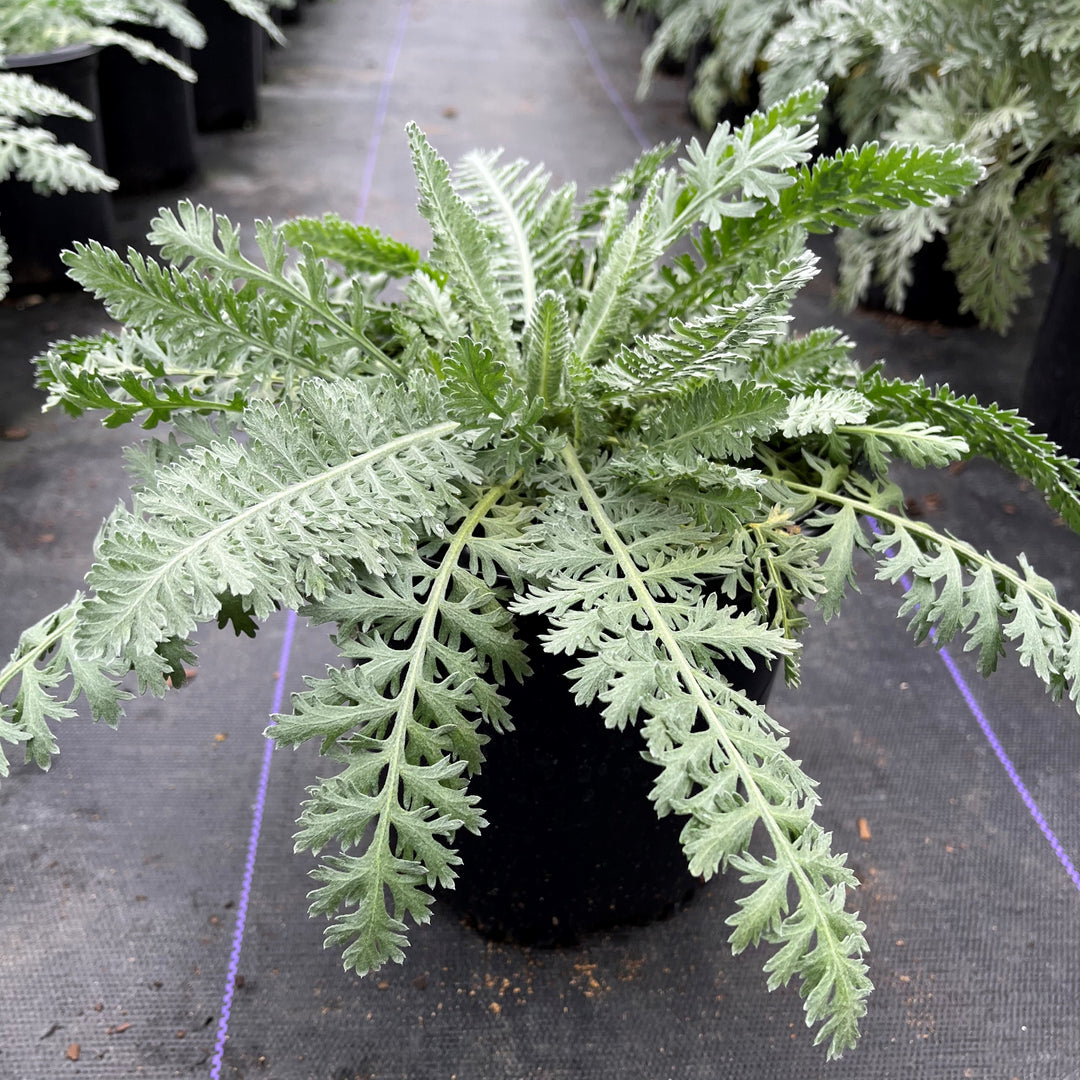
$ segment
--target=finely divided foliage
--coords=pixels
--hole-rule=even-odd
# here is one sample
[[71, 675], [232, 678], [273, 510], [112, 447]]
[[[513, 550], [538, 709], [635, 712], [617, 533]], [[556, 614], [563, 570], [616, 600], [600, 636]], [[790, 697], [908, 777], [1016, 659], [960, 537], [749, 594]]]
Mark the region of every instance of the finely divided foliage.
[[38, 363], [52, 405], [102, 412], [106, 423], [172, 421], [172, 433], [129, 453], [136, 492], [102, 527], [87, 593], [25, 632], [0, 682], [13, 695], [0, 716], [0, 734], [44, 768], [57, 748], [49, 725], [71, 716], [81, 695], [94, 718], [117, 722], [129, 672], [154, 693], [182, 680], [197, 625], [211, 621], [247, 634], [279, 606], [331, 625], [343, 664], [315, 677], [268, 733], [280, 747], [315, 740], [335, 769], [310, 789], [295, 842], [321, 855], [311, 910], [331, 918], [327, 938], [360, 973], [404, 956], [409, 921], [427, 921], [433, 888], [454, 885], [456, 832], [485, 825], [467, 780], [483, 765], [486, 740], [513, 737], [500, 686], [530, 673], [514, 617], [544, 614], [550, 630], [535, 647], [574, 655], [573, 687], [656, 764], [655, 810], [683, 817], [682, 843], [694, 874], [735, 871], [746, 890], [729, 922], [733, 950], [765, 944], [770, 988], [795, 980], [830, 1057], [854, 1045], [869, 990], [862, 921], [847, 906], [856, 879], [813, 816], [819, 798], [774, 719], [727, 680], [728, 665], [780, 664], [794, 684], [806, 607], [838, 612], [860, 551], [876, 559], [881, 577], [911, 579], [901, 605], [917, 637], [963, 635], [988, 672], [1011, 640], [1054, 695], [1079, 696], [1080, 622], [1021, 556], [1014, 568], [905, 516], [890, 461], [937, 467], [977, 452], [996, 458], [1039, 486], [1070, 525], [1080, 526], [1080, 471], [1014, 414], [855, 366], [849, 341], [828, 328], [789, 338], [789, 301], [816, 270], [805, 234], [960, 193], [979, 168], [956, 151], [868, 147], [811, 162], [815, 116], [825, 90], [816, 85], [672, 160], [673, 147], [659, 147], [578, 205], [572, 187], [549, 192], [547, 173], [493, 154], [472, 154], [455, 174], [414, 126], [408, 133], [432, 245], [427, 257], [372, 230], [331, 217], [256, 226], [257, 259], [246, 255], [234, 225], [188, 203], [159, 215], [150, 234], [161, 261], [81, 245], [65, 257], [72, 271], [126, 326], [117, 334], [58, 343]]

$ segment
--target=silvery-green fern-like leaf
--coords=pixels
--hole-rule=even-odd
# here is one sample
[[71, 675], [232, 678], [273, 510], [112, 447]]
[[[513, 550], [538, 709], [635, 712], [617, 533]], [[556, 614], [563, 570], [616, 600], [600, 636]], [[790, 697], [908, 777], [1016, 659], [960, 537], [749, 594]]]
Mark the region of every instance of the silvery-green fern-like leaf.
[[[310, 374], [325, 371], [323, 328], [311, 320], [309, 311], [302, 305], [281, 305], [257, 289], [237, 291], [230, 280], [199, 274], [185, 274], [175, 268], [166, 268], [132, 250], [125, 263], [118, 254], [91, 240], [87, 246], [77, 242], [63, 257], [72, 277], [106, 303], [111, 315], [163, 342], [177, 342], [181, 352], [185, 343], [197, 338], [200, 348], [228, 356], [237, 367], [259, 366], [266, 361], [279, 367], [294, 366]], [[358, 364], [360, 357], [346, 346], [346, 363]], [[342, 353], [341, 344], [326, 351]]]
[[377, 228], [348, 221], [333, 213], [328, 213], [319, 218], [306, 217], [290, 219], [281, 225], [281, 232], [288, 244], [298, 249], [308, 244], [317, 256], [334, 260], [349, 273], [385, 274], [393, 278], [408, 277], [421, 266], [419, 252], [411, 246], [384, 235]]
[[[343, 300], [330, 297], [331, 275], [325, 263], [309, 248], [303, 249], [294, 264], [289, 263], [289, 253], [283, 231], [268, 220], [255, 222], [255, 236], [264, 265], [257, 264], [242, 253], [240, 229], [223, 216], [183, 199], [174, 209], [162, 208], [151, 224], [148, 240], [160, 249], [163, 259], [172, 264], [172, 272], [184, 276], [189, 288], [198, 289], [193, 271], [206, 277], [215, 285], [243, 283], [237, 290], [238, 304], [254, 304], [257, 310], [279, 311], [282, 323], [310, 321], [313, 334], [320, 334], [322, 350], [337, 356], [354, 357], [353, 363], [366, 365], [365, 370], [387, 370], [401, 375], [400, 367], [364, 333], [367, 320], [362, 289], [350, 289]], [[103, 296], [108, 301], [108, 281]]]
[[[828, 618], [837, 612], [847, 587], [854, 584], [854, 556], [858, 550], [872, 550], [879, 555], [878, 577], [894, 582], [907, 581], [900, 614], [910, 616], [910, 628], [919, 642], [934, 634], [941, 645], [963, 632], [967, 635], [965, 650], [978, 650], [980, 671], [992, 672], [1006, 640], [1015, 641], [1022, 665], [1031, 667], [1055, 699], [1067, 695], [1080, 706], [1080, 666], [1075, 650], [1080, 642], [1080, 615], [1060, 602], [1052, 585], [1019, 556], [1019, 571], [964, 542], [903, 515], [901, 490], [886, 479], [874, 479], [814, 460], [820, 477], [813, 483], [798, 479], [780, 465], [773, 473], [775, 488], [766, 488], [783, 500], [785, 489], [793, 495], [811, 497], [819, 508], [808, 521], [816, 532], [814, 542], [826, 555], [822, 563], [826, 589], [818, 601]], [[871, 523], [876, 535], [870, 536], [865, 526]]]
[[27, 74], [9, 71], [0, 71], [0, 115], [14, 119], [28, 120], [50, 115], [74, 117], [90, 121], [94, 116], [86, 107], [55, 88], [38, 82]]
[[632, 165], [616, 174], [609, 183], [592, 191], [580, 210], [579, 225], [583, 233], [594, 229], [611, 217], [614, 207], [626, 207], [640, 199], [670, 158], [678, 148], [678, 142], [671, 141], [644, 150]]
[[724, 300], [732, 283], [754, 266], [754, 260], [764, 258], [766, 267], [803, 250], [802, 229], [817, 232], [853, 225], [885, 210], [914, 202], [922, 205], [960, 194], [980, 176], [980, 166], [957, 145], [944, 148], [883, 147], [873, 143], [818, 159], [808, 167], [790, 171], [791, 183], [779, 190], [775, 204], [765, 200], [751, 218], [723, 215], [713, 229], [704, 229], [694, 238], [693, 251], [675, 258], [662, 276], [668, 288], [657, 295], [650, 317], [654, 319], [672, 311], [683, 311]]
[[[117, 684], [123, 668], [112, 661], [95, 661], [82, 656], [75, 642], [75, 631], [85, 599], [81, 592], [67, 605], [48, 615], [23, 632], [9, 661], [0, 671], [0, 692], [10, 685], [18, 688], [10, 706], [5, 705], [0, 712], [0, 740], [24, 744], [26, 760], [35, 762], [41, 769], [48, 769], [59, 748], [49, 724], [78, 715], [72, 705], [81, 697], [85, 698], [93, 719], [115, 726], [122, 712], [122, 703], [133, 696]], [[0, 777], [8, 776], [9, 764], [0, 745]]]
[[971, 454], [989, 458], [1031, 483], [1043, 494], [1051, 508], [1075, 531], [1080, 531], [1080, 463], [1064, 454], [1045, 436], [1035, 431], [1030, 422], [1012, 410], [1006, 410], [994, 404], [984, 406], [972, 396], [955, 394], [948, 386], [929, 387], [921, 376], [912, 382], [885, 379], [879, 371], [861, 378], [859, 389], [873, 404], [878, 415], [895, 421], [920, 420], [966, 442]]
[[492, 448], [485, 457], [490, 468], [492, 454], [497, 455], [506, 476], [515, 473], [528, 455], [545, 452], [546, 430], [539, 425], [544, 405], [540, 399], [530, 399], [492, 352], [466, 337], [457, 340], [441, 364], [448, 414], [462, 426], [463, 434], [472, 435], [475, 447], [488, 446]]
[[606, 348], [625, 331], [644, 288], [642, 277], [663, 250], [657, 232], [656, 212], [658, 184], [654, 182], [644, 195], [636, 212], [613, 244], [608, 258], [600, 270], [576, 329], [574, 351], [583, 367], [595, 366], [603, 360]]
[[827, 90], [820, 82], [795, 93], [765, 112], [754, 112], [742, 127], [733, 133], [727, 124], [720, 124], [704, 149], [695, 138], [686, 146], [687, 157], [679, 162], [685, 185], [663, 201], [664, 247], [687, 231], [690, 223], [699, 222], [714, 230], [729, 218], [753, 218], [762, 202], [775, 205], [782, 191], [795, 183], [794, 168], [808, 161], [816, 138], [813, 121]]
[[115, 189], [116, 181], [92, 163], [86, 151], [72, 144], [60, 144], [52, 133], [43, 128], [26, 126], [0, 114], [0, 179], [11, 177], [30, 183], [41, 194], [55, 193], [62, 194], [69, 190], [86, 191], [110, 191]]
[[499, 285], [492, 259], [489, 231], [452, 185], [450, 167], [432, 148], [423, 134], [414, 123], [407, 128], [420, 197], [420, 211], [431, 227], [434, 239], [429, 261], [448, 276], [468, 304], [476, 334], [485, 341], [502, 362], [510, 363], [517, 350], [511, 333], [510, 316], [506, 299]]
[[458, 425], [433, 413], [431, 388], [416, 380], [407, 389], [382, 380], [368, 385], [310, 381], [302, 388], [296, 409], [277, 409], [255, 402], [245, 413], [246, 442], [223, 441], [208, 449], [195, 445], [188, 459], [164, 468], [154, 489], [136, 493], [131, 511], [120, 506], [106, 521], [88, 580], [95, 593], [86, 603], [80, 621], [80, 646], [90, 655], [147, 655], [170, 636], [186, 637], [199, 623], [217, 616], [224, 590], [241, 599], [257, 618], [263, 618], [279, 604], [297, 605], [325, 594], [335, 583], [351, 579], [358, 564], [373, 573], [384, 573], [412, 541], [415, 528], [437, 532], [452, 494], [451, 483], [473, 475], [462, 448], [446, 438]]
[[466, 779], [482, 762], [483, 720], [502, 728], [508, 720], [497, 686], [507, 677], [521, 678], [529, 670], [499, 593], [459, 563], [462, 555], [480, 538], [506, 491], [495, 487], [484, 492], [432, 561], [405, 559], [394, 577], [362, 577], [307, 609], [312, 619], [337, 623], [336, 642], [354, 666], [332, 670], [295, 699], [295, 713], [281, 717], [267, 732], [282, 747], [317, 738], [323, 753], [342, 764], [340, 771], [311, 788], [299, 824], [295, 847], [320, 852], [333, 843], [342, 854], [327, 857], [312, 875], [323, 884], [310, 895], [312, 912], [332, 916], [325, 943], [345, 946], [344, 964], [364, 974], [389, 960], [401, 961], [407, 941], [406, 915], [419, 924], [427, 921], [433, 886], [452, 887], [460, 860], [450, 845], [459, 828], [477, 832], [485, 823], [475, 796], [467, 794]]
[[752, 454], [754, 441], [772, 435], [784, 420], [788, 409], [788, 398], [778, 390], [743, 382], [712, 381], [702, 384], [688, 393], [664, 401], [648, 421], [643, 433], [644, 441], [652, 452], [668, 454], [687, 461], [692, 455], [710, 458], [718, 462], [743, 460]]
[[465, 156], [456, 169], [457, 190], [474, 209], [482, 222], [492, 227], [495, 268], [512, 320], [522, 323], [529, 322], [541, 291], [552, 284], [552, 272], [562, 266], [563, 255], [577, 228], [574, 202], [576, 187], [569, 183], [555, 191], [549, 191], [550, 174], [540, 166], [532, 167], [523, 160], [500, 162], [502, 151], [486, 152], [476, 151]]
[[522, 338], [523, 358], [529, 392], [544, 399], [552, 407], [562, 403], [567, 386], [573, 342], [567, 311], [564, 303], [557, 293], [549, 290], [541, 293]]
[[796, 380], [826, 378], [829, 374], [849, 370], [854, 343], [839, 331], [828, 327], [819, 327], [806, 333], [769, 343], [756, 352], [748, 369], [749, 374], [761, 379], [792, 378]]
[[781, 337], [790, 319], [787, 309], [791, 297], [816, 274], [816, 260], [807, 252], [800, 257], [771, 269], [761, 281], [742, 285], [744, 297], [728, 304], [713, 304], [707, 313], [687, 322], [672, 319], [666, 331], [637, 338], [632, 346], [624, 347], [596, 372], [597, 378], [623, 398], [630, 400], [660, 396], [709, 376], [724, 377], [725, 367], [748, 360], [756, 348]]
[[531, 166], [521, 158], [510, 162], [500, 162], [502, 151], [485, 152], [474, 151], [463, 158], [458, 168], [458, 192], [472, 207], [481, 221], [493, 227], [499, 240], [497, 247], [500, 265], [495, 271], [502, 280], [502, 291], [513, 319], [523, 322], [529, 319], [537, 299], [538, 288], [530, 234], [547, 191], [550, 175], [540, 166]]
[[[692, 872], [708, 876], [737, 859], [755, 899], [732, 918], [737, 945], [763, 939], [780, 947], [767, 964], [774, 987], [797, 975], [802, 979], [808, 1022], [823, 1024], [818, 1037], [828, 1040], [830, 1057], [854, 1044], [870, 986], [861, 957], [866, 948], [861, 921], [844, 910], [843, 897], [856, 880], [841, 859], [829, 853], [829, 838], [812, 822], [813, 784], [786, 754], [787, 740], [762, 708], [731, 687], [718, 665], [725, 656], [751, 666], [792, 652], [792, 643], [766, 625], [687, 588], [687, 565], [665, 572], [666, 561], [684, 548], [671, 532], [663, 549], [650, 540], [651, 557], [635, 547], [636, 519], [663, 516], [664, 509], [637, 505], [632, 495], [620, 493], [610, 473], [588, 474], [568, 447], [562, 454], [579, 501], [573, 506], [566, 492], [550, 507], [537, 537], [538, 546], [550, 546], [536, 568], [549, 584], [532, 588], [517, 610], [546, 612], [556, 628], [547, 646], [586, 654], [578, 676], [578, 698], [600, 697], [608, 725], [620, 727], [639, 720], [650, 756], [661, 770], [652, 796], [660, 812], [687, 816], [682, 836]], [[756, 826], [762, 828], [774, 853], [767, 861], [748, 856], [745, 849]], [[787, 913], [790, 893], [796, 897], [794, 911]], [[626, 525], [619, 511], [629, 511]]]
[[196, 339], [186, 341], [178, 335], [166, 334], [160, 342], [149, 333], [124, 329], [117, 335], [105, 332], [93, 338], [75, 338], [55, 343], [37, 359], [37, 386], [47, 392], [45, 408], [60, 406], [74, 417], [93, 410], [103, 410], [102, 424], [111, 427], [141, 419], [142, 427], [152, 427], [160, 421], [173, 420], [187, 412], [236, 412], [254, 398], [278, 401], [291, 397], [306, 366], [278, 350], [223, 351], [208, 356]]
[[861, 424], [870, 414], [870, 403], [854, 389], [832, 389], [824, 391], [818, 390], [809, 395], [800, 393], [789, 400], [788, 413], [781, 433], [788, 438], [795, 438], [816, 432], [828, 434], [841, 425]]

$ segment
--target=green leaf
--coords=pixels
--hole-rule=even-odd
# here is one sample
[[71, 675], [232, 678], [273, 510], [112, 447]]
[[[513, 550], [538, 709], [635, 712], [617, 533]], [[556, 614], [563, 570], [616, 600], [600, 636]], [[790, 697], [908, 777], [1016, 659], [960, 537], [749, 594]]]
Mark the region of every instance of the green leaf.
[[748, 361], [758, 347], [780, 338], [788, 324], [787, 302], [816, 272], [815, 259], [808, 252], [799, 257], [769, 270], [760, 283], [752, 282], [744, 287], [745, 298], [729, 304], [714, 304], [708, 313], [689, 322], [672, 319], [665, 331], [636, 339], [632, 347], [623, 347], [596, 373], [601, 382], [628, 399], [663, 395], [690, 385], [696, 380], [728, 376], [732, 364]]
[[473, 211], [452, 186], [449, 165], [434, 151], [416, 124], [410, 124], [407, 129], [420, 198], [419, 210], [433, 231], [433, 245], [430, 255], [430, 263], [446, 274], [469, 308], [474, 331], [503, 363], [508, 363], [518, 354], [512, 336], [507, 301], [500, 289], [492, 262], [488, 231]]
[[420, 267], [420, 256], [417, 250], [409, 245], [384, 235], [378, 229], [348, 221], [333, 213], [328, 213], [319, 218], [304, 217], [292, 219], [281, 224], [281, 233], [287, 243], [296, 248], [307, 246], [319, 257], [334, 260], [348, 273], [385, 274], [393, 278], [407, 278]]
[[956, 438], [962, 438], [969, 446], [969, 455], [986, 456], [1032, 484], [1046, 497], [1048, 503], [1074, 531], [1080, 531], [1080, 463], [1065, 454], [1045, 436], [1034, 431], [1030, 422], [1012, 410], [1005, 410], [995, 404], [983, 405], [972, 396], [956, 395], [948, 386], [928, 387], [921, 377], [913, 382], [884, 379], [877, 371], [861, 380], [860, 391], [874, 404], [876, 413], [896, 420], [919, 419]]
[[865, 398], [856, 391], [847, 389], [832, 389], [824, 391], [816, 390], [811, 395], [797, 394], [790, 399], [788, 415], [781, 433], [787, 438], [803, 437], [816, 432], [828, 434], [840, 426], [861, 424], [869, 415], [870, 407]]
[[542, 397], [548, 405], [557, 405], [562, 402], [568, 379], [568, 371], [572, 347], [569, 319], [564, 302], [555, 292], [546, 289], [539, 297], [523, 336], [522, 349], [529, 395]]
[[[184, 199], [174, 210], [163, 208], [152, 222], [148, 240], [160, 249], [163, 259], [173, 264], [173, 278], [183, 276], [189, 289], [198, 290], [201, 275], [219, 284], [205, 286], [213, 295], [226, 293], [222, 286], [231, 288], [242, 282], [235, 303], [241, 311], [248, 304], [256, 311], [282, 312], [290, 336], [302, 342], [301, 329], [310, 323], [309, 333], [320, 342], [317, 353], [302, 357], [320, 369], [320, 354], [342, 355], [347, 362], [341, 374], [385, 370], [402, 374], [397, 364], [364, 333], [366, 318], [362, 291], [352, 288], [345, 303], [330, 299], [330, 273], [310, 248], [303, 251], [297, 263], [286, 272], [287, 247], [282, 231], [268, 221], [255, 221], [256, 238], [265, 266], [261, 266], [246, 257], [241, 250], [240, 230], [225, 217]], [[300, 349], [290, 341], [285, 341], [295, 358]], [[107, 283], [102, 298], [109, 299]]]
[[771, 388], [744, 383], [712, 382], [696, 388], [691, 392], [664, 403], [650, 420], [643, 434], [647, 444], [654, 452], [670, 453], [688, 462], [697, 454], [718, 461], [740, 460], [750, 456], [755, 440], [766, 438], [775, 432], [787, 413], [787, 399], [783, 394]]
[[781, 192], [795, 183], [794, 168], [808, 160], [817, 135], [812, 122], [826, 94], [826, 87], [820, 83], [802, 89], [764, 112], [755, 112], [733, 133], [726, 122], [719, 125], [704, 149], [695, 138], [687, 145], [687, 158], [679, 162], [685, 183], [674, 198], [667, 192], [663, 209], [667, 220], [662, 247], [666, 248], [699, 221], [708, 229], [719, 229], [728, 219], [753, 219], [765, 204], [777, 205]]
[[516, 472], [523, 460], [523, 454], [543, 450], [544, 430], [538, 426], [543, 403], [538, 400], [528, 401], [523, 390], [515, 384], [505, 367], [490, 351], [464, 336], [456, 342], [442, 364], [442, 368], [449, 414], [462, 425], [463, 430], [474, 435], [474, 446], [493, 444], [506, 455], [504, 468], [508, 474]]
[[644, 272], [660, 254], [662, 247], [656, 235], [656, 219], [655, 215], [657, 188], [655, 182], [646, 193], [638, 210], [613, 245], [609, 257], [600, 270], [577, 327], [574, 350], [581, 365], [586, 367], [603, 362], [613, 340], [622, 335], [630, 322], [631, 314], [639, 299]]
[[279, 604], [294, 606], [322, 596], [336, 582], [353, 578], [356, 564], [371, 572], [385, 572], [412, 541], [414, 528], [436, 529], [452, 496], [450, 482], [471, 475], [464, 450], [447, 437], [458, 425], [423, 414], [429, 389], [417, 381], [407, 391], [388, 382], [327, 384], [312, 379], [301, 390], [297, 410], [285, 410], [254, 403], [246, 413], [247, 442], [223, 441], [211, 447], [194, 446], [187, 459], [162, 469], [155, 489], [136, 493], [132, 511], [119, 507], [106, 522], [97, 547], [97, 561], [88, 579], [96, 594], [87, 602], [80, 621], [80, 643], [92, 655], [149, 654], [162, 639], [187, 636], [199, 622], [217, 618], [226, 589], [258, 618], [264, 618]]
[[[527, 568], [545, 581], [514, 607], [521, 612], [545, 611], [555, 628], [544, 647], [579, 651], [596, 656], [578, 674], [579, 697], [599, 692], [609, 726], [624, 726], [642, 712], [648, 755], [662, 770], [652, 795], [661, 814], [675, 812], [688, 817], [682, 836], [694, 872], [711, 873], [726, 863], [743, 870], [743, 881], [757, 886], [734, 920], [733, 940], [741, 945], [764, 939], [781, 947], [766, 964], [772, 987], [800, 975], [809, 1023], [820, 1023], [819, 1038], [828, 1038], [832, 1057], [854, 1043], [870, 986], [861, 957], [866, 948], [861, 921], [842, 909], [847, 889], [856, 882], [841, 858], [829, 852], [829, 837], [812, 823], [813, 784], [786, 753], [787, 740], [761, 707], [730, 686], [716, 665], [723, 655], [764, 662], [793, 650], [780, 633], [700, 597], [693, 570], [697, 536], [662, 507], [648, 505], [602, 470], [588, 474], [568, 446], [561, 455], [579, 502], [575, 505], [567, 490], [552, 499], [534, 533], [539, 551], [525, 560]], [[745, 852], [756, 828], [762, 829], [775, 854], [769, 868]], [[794, 914], [781, 919], [790, 886], [796, 899]], [[702, 571], [710, 555], [699, 552]]]
[[[338, 623], [337, 644], [357, 666], [333, 670], [294, 699], [294, 715], [281, 717], [266, 733], [282, 746], [319, 738], [323, 753], [344, 763], [341, 771], [310, 789], [296, 836], [296, 848], [319, 852], [335, 842], [344, 854], [326, 858], [312, 876], [325, 884], [311, 894], [312, 912], [337, 913], [326, 935], [326, 945], [345, 945], [344, 964], [364, 974], [390, 959], [400, 961], [407, 942], [406, 915], [419, 923], [427, 920], [433, 886], [452, 887], [460, 860], [449, 844], [460, 827], [477, 832], [485, 824], [475, 797], [466, 792], [464, 772], [476, 772], [482, 761], [480, 723], [485, 719], [501, 727], [506, 723], [504, 703], [494, 688], [508, 673], [520, 679], [528, 670], [520, 643], [515, 640], [499, 594], [460, 566], [461, 557], [481, 536], [507, 489], [485, 491], [441, 551], [437, 564], [405, 559], [400, 576], [362, 578], [306, 610], [316, 620]], [[357, 845], [366, 848], [360, 856], [345, 854]]]
[[484, 153], [475, 151], [465, 156], [458, 169], [461, 193], [473, 208], [482, 222], [493, 227], [499, 251], [497, 273], [513, 320], [527, 322], [531, 317], [537, 300], [538, 288], [531, 234], [551, 176], [540, 167], [531, 167], [522, 159], [500, 164], [501, 151]]
[[[115, 727], [122, 713], [122, 702], [133, 696], [117, 684], [123, 668], [112, 661], [102, 662], [88, 658], [78, 650], [75, 637], [86, 599], [80, 593], [68, 604], [40, 620], [22, 633], [9, 661], [0, 671], [0, 692], [10, 685], [18, 687], [12, 704], [0, 710], [0, 740], [25, 744], [26, 759], [47, 770], [59, 749], [49, 724], [76, 716], [71, 705], [84, 696], [92, 717]], [[9, 764], [0, 745], [0, 778], [9, 774]], [[162, 678], [157, 691], [163, 694], [165, 686]], [[60, 689], [69, 682], [68, 691]]]

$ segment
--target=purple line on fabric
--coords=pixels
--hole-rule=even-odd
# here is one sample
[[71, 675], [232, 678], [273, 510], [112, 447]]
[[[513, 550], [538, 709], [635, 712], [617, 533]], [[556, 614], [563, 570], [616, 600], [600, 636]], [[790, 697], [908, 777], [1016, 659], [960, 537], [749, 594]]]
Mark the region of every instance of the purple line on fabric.
[[[972, 690], [945, 646], [937, 644], [938, 638], [936, 629], [930, 628], [930, 639], [974, 718], [1022, 800], [1074, 885], [1080, 890], [1080, 873], [1065, 850], [1023, 781], [978, 703]], [[911, 578], [905, 574], [900, 581], [906, 591], [910, 591], [913, 585]], [[870, 516], [869, 522], [874, 532], [881, 535], [878, 522]]]
[[[263, 814], [265, 805], [274, 744], [270, 738], [266, 738], [247, 849], [247, 854], [238, 907], [214, 1054], [210, 1074], [211, 1080], [219, 1080], [231, 1013], [231, 1008], [236, 982]], [[281, 711], [288, 667], [297, 619], [296, 612], [289, 610], [280, 654], [277, 678], [271, 709], [272, 715]]]
[[[1080, 890], [1080, 874], [1065, 850], [1024, 783], [975, 699], [971, 690], [945, 647], [938, 646], [937, 651], [994, 752], [1038, 826], [1075, 886]], [[937, 634], [931, 630], [931, 639], [936, 643]]]
[[399, 12], [395, 34], [390, 47], [379, 92], [373, 124], [362, 176], [360, 195], [354, 220], [359, 223], [364, 220], [373, 183], [375, 166], [382, 133], [388, 112], [390, 92], [397, 63], [401, 54], [410, 12], [411, 0], [403, 0]]
[[636, 118], [627, 106], [611, 81], [584, 25], [571, 11], [567, 0], [559, 0], [561, 6], [567, 19], [572, 27], [601, 86], [643, 149], [649, 149], [653, 144], [645, 135]]

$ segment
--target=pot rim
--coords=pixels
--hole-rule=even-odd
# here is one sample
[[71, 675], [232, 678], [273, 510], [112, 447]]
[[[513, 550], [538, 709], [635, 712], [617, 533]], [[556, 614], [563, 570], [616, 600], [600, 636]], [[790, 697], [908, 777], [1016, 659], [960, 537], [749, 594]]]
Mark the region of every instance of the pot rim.
[[8, 54], [0, 60], [0, 70], [16, 70], [46, 66], [52, 64], [81, 59], [99, 52], [101, 46], [86, 43], [61, 46], [47, 51], [24, 54]]

